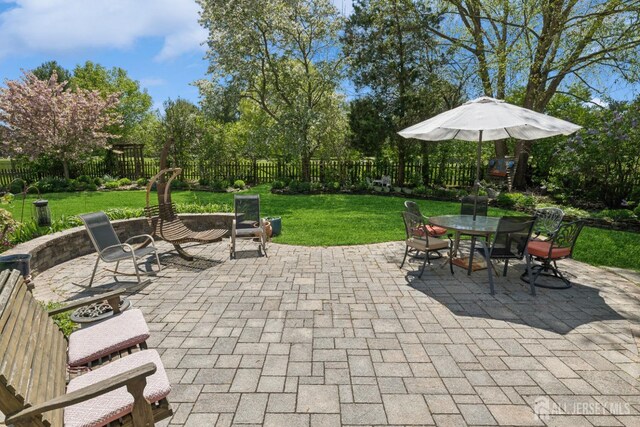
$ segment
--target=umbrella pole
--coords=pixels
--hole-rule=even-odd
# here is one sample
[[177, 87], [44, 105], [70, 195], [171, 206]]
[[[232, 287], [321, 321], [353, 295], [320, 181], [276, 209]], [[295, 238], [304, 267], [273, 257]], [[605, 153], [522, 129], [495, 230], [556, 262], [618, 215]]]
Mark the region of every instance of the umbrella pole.
[[473, 215], [473, 220], [476, 221], [477, 203], [479, 195], [479, 184], [481, 165], [481, 149], [483, 132], [481, 129], [479, 132], [479, 137], [477, 149], [477, 162], [476, 169], [475, 192], [474, 204]]

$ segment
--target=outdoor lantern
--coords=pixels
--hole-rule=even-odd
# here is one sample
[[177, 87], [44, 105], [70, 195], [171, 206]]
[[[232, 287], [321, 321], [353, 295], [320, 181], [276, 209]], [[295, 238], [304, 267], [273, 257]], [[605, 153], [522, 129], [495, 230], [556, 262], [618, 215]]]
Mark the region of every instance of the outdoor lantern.
[[39, 199], [33, 202], [34, 218], [35, 221], [38, 226], [51, 226], [51, 215], [50, 210], [48, 206], [48, 200], [43, 199]]

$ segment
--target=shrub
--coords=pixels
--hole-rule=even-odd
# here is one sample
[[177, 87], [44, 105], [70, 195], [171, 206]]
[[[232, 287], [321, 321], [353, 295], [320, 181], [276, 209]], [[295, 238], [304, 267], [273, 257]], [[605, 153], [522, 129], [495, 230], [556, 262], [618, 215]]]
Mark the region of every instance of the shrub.
[[104, 187], [107, 189], [115, 189], [119, 187], [119, 182], [117, 181], [107, 181], [104, 183]]
[[626, 209], [605, 209], [593, 215], [594, 218], [600, 218], [612, 221], [617, 221], [624, 220], [635, 219], [636, 216], [632, 210]]
[[340, 183], [336, 181], [335, 181], [328, 184], [327, 187], [330, 191], [335, 192], [340, 191], [341, 187]]
[[417, 195], [425, 195], [426, 193], [426, 188], [424, 185], [420, 185], [415, 188], [413, 193]]
[[316, 192], [322, 191], [323, 187], [322, 183], [318, 182], [311, 182], [310, 185], [310, 190]]
[[226, 191], [229, 186], [229, 185], [228, 181], [224, 180], [217, 180], [219, 181], [215, 181], [211, 184], [211, 188], [215, 191]]
[[77, 176], [76, 181], [81, 182], [88, 184], [93, 182], [93, 179], [87, 175], [82, 175], [78, 177]]
[[[69, 335], [77, 328], [77, 324], [72, 321], [71, 318], [72, 311], [68, 311], [52, 316], [53, 321], [63, 333], [65, 337], [69, 337]], [[45, 310], [50, 310], [62, 307], [66, 304], [56, 302], [49, 302], [45, 304]]]
[[19, 178], [18, 178], [11, 182], [11, 183], [9, 187], [9, 191], [13, 194], [18, 194], [23, 192], [25, 187], [26, 183], [23, 179]]
[[237, 180], [235, 180], [233, 186], [237, 189], [244, 189], [245, 187], [246, 186], [244, 181], [239, 179]]
[[284, 189], [286, 185], [283, 181], [279, 180], [277, 180], [272, 183], [272, 189], [276, 190], [280, 190]]
[[178, 190], [185, 189], [189, 187], [188, 183], [186, 181], [175, 179], [172, 183], [172, 188]]
[[144, 216], [144, 208], [111, 208], [104, 210], [105, 214], [109, 217], [110, 220], [117, 220], [135, 218]]
[[296, 180], [292, 180], [289, 184], [289, 191], [293, 193], [307, 193], [309, 192], [311, 188], [311, 184], [308, 182], [301, 182]]
[[637, 218], [640, 218], [640, 203], [634, 210], [634, 214], [635, 214]]
[[102, 182], [105, 183], [115, 181], [117, 181], [117, 179], [109, 175], [104, 175], [102, 179]]
[[506, 193], [504, 192], [499, 194], [496, 200], [498, 205], [499, 206], [504, 208], [522, 210], [530, 210], [535, 208], [536, 204], [536, 200], [534, 196], [528, 195], [521, 193]]
[[192, 203], [176, 203], [176, 209], [177, 213], [210, 213], [229, 212], [233, 211], [230, 205], [226, 204], [220, 204], [210, 203], [206, 204]]
[[69, 181], [63, 178], [53, 177], [44, 178], [37, 182], [36, 185], [41, 193], [59, 193], [68, 190], [69, 186]]
[[116, 182], [118, 182], [118, 186], [127, 186], [131, 185], [132, 181], [128, 178], [121, 178], [121, 179]]
[[93, 183], [97, 186], [98, 186], [98, 187], [102, 185], [104, 181], [101, 178], [97, 177], [93, 179]]
[[202, 186], [209, 186], [210, 182], [209, 178], [201, 177], [198, 181], [199, 185]]
[[143, 177], [136, 180], [136, 184], [141, 187], [143, 187], [147, 185], [149, 180], [148, 179]]

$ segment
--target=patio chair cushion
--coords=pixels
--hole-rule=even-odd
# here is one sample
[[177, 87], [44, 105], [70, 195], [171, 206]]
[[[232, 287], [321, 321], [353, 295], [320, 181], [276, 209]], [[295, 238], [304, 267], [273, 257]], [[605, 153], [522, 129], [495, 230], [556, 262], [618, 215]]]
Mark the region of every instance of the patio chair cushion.
[[[536, 257], [545, 258], [549, 257], [549, 253], [551, 242], [547, 241], [532, 240], [528, 243], [527, 248], [529, 254]], [[571, 248], [565, 247], [558, 247], [551, 250], [551, 259], [558, 259], [566, 257], [571, 254]]]
[[133, 347], [147, 340], [151, 334], [141, 311], [137, 309], [132, 309], [123, 312], [104, 321], [78, 330], [72, 333], [69, 338], [68, 350], [69, 366], [81, 366], [117, 351]]
[[[449, 245], [448, 241], [428, 236], [428, 240], [429, 246], [429, 250], [436, 250], [447, 249]], [[426, 251], [426, 239], [413, 237], [406, 240], [406, 245], [417, 250]]]
[[[427, 232], [432, 236], [441, 236], [447, 233], [448, 230], [445, 228], [437, 226], [426, 225]], [[420, 237], [424, 236], [424, 232], [422, 228], [415, 228], [417, 229], [413, 229], [413, 234]]]
[[[144, 395], [147, 401], [154, 403], [166, 397], [171, 389], [170, 383], [158, 353], [154, 350], [145, 350], [132, 354], [72, 379], [67, 386], [67, 392], [71, 392], [96, 383], [150, 362], [154, 363], [157, 368], [156, 373], [146, 378], [147, 384], [144, 391]], [[127, 392], [126, 386], [113, 391], [83, 402], [64, 408], [64, 426], [69, 427], [87, 427], [102, 426], [130, 413], [133, 407], [134, 401], [133, 396]]]

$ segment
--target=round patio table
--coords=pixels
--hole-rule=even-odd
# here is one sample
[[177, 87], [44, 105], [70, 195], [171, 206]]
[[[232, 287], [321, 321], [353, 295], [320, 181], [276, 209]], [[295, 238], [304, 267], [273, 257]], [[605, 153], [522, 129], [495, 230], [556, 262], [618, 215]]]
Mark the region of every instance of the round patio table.
[[[429, 224], [455, 231], [456, 236], [454, 242], [453, 253], [457, 254], [459, 250], [459, 240], [461, 234], [476, 236], [482, 236], [488, 239], [490, 235], [496, 232], [500, 218], [496, 217], [477, 216], [474, 220], [472, 215], [443, 215], [439, 216], [434, 216], [429, 218]], [[473, 253], [475, 249], [475, 241], [472, 241], [471, 251], [468, 263], [468, 275], [473, 269]], [[462, 266], [459, 262], [454, 264]]]

